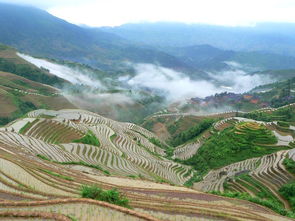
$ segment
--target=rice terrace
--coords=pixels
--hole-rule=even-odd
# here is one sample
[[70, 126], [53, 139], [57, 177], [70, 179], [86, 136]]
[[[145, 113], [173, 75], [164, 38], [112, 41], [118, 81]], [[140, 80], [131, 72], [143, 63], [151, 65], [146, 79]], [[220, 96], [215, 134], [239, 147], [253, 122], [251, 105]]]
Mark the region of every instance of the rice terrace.
[[[191, 181], [195, 175], [191, 166], [173, 162], [169, 160], [164, 150], [150, 141], [152, 138], [157, 139], [155, 135], [143, 128], [130, 123], [120, 123], [87, 111], [69, 110], [54, 111], [40, 110], [29, 112], [25, 118], [18, 119], [4, 127], [0, 130], [1, 154], [1, 217], [8, 217], [47, 218], [61, 220], [70, 220], [76, 218], [80, 220], [142, 220], [179, 219], [194, 220], [197, 216], [203, 219], [250, 220], [289, 220], [271, 210], [278, 212], [291, 210], [291, 205], [287, 199], [280, 195], [280, 191], [292, 180], [294, 175], [285, 168], [284, 161], [293, 159], [292, 141], [287, 141], [287, 132], [282, 132], [278, 125], [233, 118], [229, 120], [234, 127], [234, 138], [241, 144], [236, 146], [243, 148], [242, 142], [248, 142], [247, 137], [242, 138], [238, 136], [255, 136], [253, 143], [253, 158], [250, 154], [248, 159], [233, 163], [218, 170], [214, 169], [204, 176], [203, 181], [194, 183], [192, 190], [180, 186]], [[106, 202], [80, 198], [83, 186], [96, 186], [105, 190], [118, 190], [129, 202], [126, 209]], [[276, 202], [271, 209], [249, 202], [202, 192], [215, 191], [220, 195], [229, 194], [233, 191], [243, 198], [257, 199], [263, 203]], [[225, 133], [231, 126], [222, 131], [212, 128], [211, 135], [207, 142], [211, 141], [217, 134]], [[198, 149], [197, 153], [206, 147], [206, 141], [201, 148], [198, 144], [185, 144]], [[274, 136], [269, 128], [278, 127], [275, 131], [283, 135]], [[91, 137], [95, 137], [98, 143], [92, 143]], [[158, 143], [165, 145], [165, 140]], [[279, 140], [286, 143], [280, 145]], [[264, 157], [264, 151], [269, 151]], [[262, 150], [264, 146], [269, 150]], [[274, 115], [274, 110], [269, 115]]]
[[79, 0], [69, 1], [0, 0], [0, 221], [39, 221], [44, 220], [71, 221], [295, 221], [295, 29], [294, 4], [287, 0], [260, 1], [224, 0], [192, 1], [188, 0], [132, 1]]

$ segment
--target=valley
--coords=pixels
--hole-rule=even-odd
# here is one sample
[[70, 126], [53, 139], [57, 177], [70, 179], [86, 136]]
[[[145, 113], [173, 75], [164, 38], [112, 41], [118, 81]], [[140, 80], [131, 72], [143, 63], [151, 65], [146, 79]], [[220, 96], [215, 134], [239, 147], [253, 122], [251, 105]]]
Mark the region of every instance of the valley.
[[[23, 4], [13, 4], [0, 1], [0, 220], [114, 221], [213, 221], [290, 221], [295, 219], [295, 64], [294, 23], [260, 22], [246, 26], [225, 26], [212, 24], [159, 21], [133, 22], [116, 26], [94, 27], [81, 23], [72, 23], [52, 13], [58, 1]], [[94, 3], [76, 1], [72, 7], [82, 4], [78, 11], [81, 18], [86, 18], [85, 12], [91, 14], [92, 9], [83, 11], [85, 5]], [[107, 12], [117, 18], [121, 11]], [[62, 13], [66, 16], [74, 8], [68, 8]]]
[[[1, 52], [3, 66], [1, 74], [1, 125], [0, 129], [1, 175], [0, 198], [3, 202], [0, 216], [30, 219], [81, 220], [192, 220], [198, 218], [205, 220], [288, 220], [294, 217], [292, 199], [287, 197], [283, 191], [288, 191], [294, 184], [294, 173], [288, 170], [293, 169], [294, 128], [293, 79], [259, 86], [244, 94], [222, 93], [203, 98], [192, 98], [183, 102], [170, 102], [163, 94], [159, 100], [150, 99], [158, 92], [135, 87], [123, 88], [116, 79], [107, 77], [105, 72], [75, 63], [29, 57], [18, 53], [12, 48], [4, 46]], [[134, 101], [123, 105], [121, 100], [93, 106], [98, 113], [91, 112], [92, 108], [85, 106], [87, 110], [77, 109], [78, 103], [71, 100], [70, 95], [77, 100], [83, 92], [88, 97], [97, 94], [108, 94], [108, 99], [115, 99], [116, 95], [128, 97]], [[117, 201], [83, 196], [83, 187], [95, 192], [101, 187], [106, 194], [117, 194]], [[131, 111], [136, 102], [154, 112], [141, 114]], [[135, 123], [135, 116], [141, 118], [142, 126], [127, 121], [124, 109], [132, 114]], [[110, 107], [119, 109], [121, 115], [114, 118], [126, 120], [122, 122], [107, 118], [114, 115], [109, 113]], [[153, 109], [153, 102], [161, 103], [161, 99], [166, 101], [157, 109]], [[17, 68], [20, 63], [30, 71], [22, 72]], [[227, 111], [220, 111], [218, 105], [224, 106], [227, 101]], [[34, 73], [44, 74], [43, 79], [35, 78]], [[145, 96], [134, 97], [134, 93], [141, 93]], [[122, 207], [121, 201], [129, 203]], [[56, 82], [47, 83], [50, 78]], [[253, 104], [252, 99], [260, 101]]]

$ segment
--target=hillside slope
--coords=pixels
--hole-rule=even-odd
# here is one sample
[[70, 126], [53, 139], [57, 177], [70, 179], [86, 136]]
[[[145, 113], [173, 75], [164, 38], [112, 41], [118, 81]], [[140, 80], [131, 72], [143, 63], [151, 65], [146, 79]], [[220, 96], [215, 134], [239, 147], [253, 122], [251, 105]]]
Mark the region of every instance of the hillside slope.
[[82, 27], [69, 23], [50, 14], [43, 10], [27, 6], [23, 6], [10, 4], [0, 3], [0, 32], [2, 33], [0, 37], [0, 42], [14, 47], [23, 52], [37, 56], [53, 58], [61, 60], [67, 60], [87, 64], [105, 70], [115, 70], [126, 66], [123, 62], [130, 61], [128, 62], [158, 63], [166, 67], [181, 69], [190, 71], [189, 67], [176, 58], [166, 53], [149, 48], [131, 44], [126, 40], [114, 34]]
[[54, 109], [71, 108], [76, 107], [68, 101], [65, 97], [63, 97], [60, 90], [54, 87], [48, 85], [60, 86], [67, 82], [51, 74], [46, 70], [41, 69], [27, 62], [18, 56], [15, 50], [4, 45], [0, 45], [0, 121], [0, 125], [6, 124], [10, 121], [22, 116], [29, 111], [40, 108], [50, 108]]
[[[197, 125], [202, 123], [201, 119], [216, 118], [220, 118], [209, 129], [200, 133], [196, 136], [189, 140], [184, 140], [184, 144], [174, 148], [172, 157], [178, 162], [194, 167], [197, 175], [193, 181], [193, 188], [201, 191], [205, 191], [224, 196], [248, 200], [266, 206], [279, 213], [294, 218], [293, 188], [295, 181], [295, 163], [294, 159], [295, 121], [294, 115], [295, 109], [295, 104], [294, 103], [276, 108], [265, 108], [250, 112], [229, 112], [203, 115], [175, 114], [164, 114], [156, 116], [159, 122], [163, 122], [169, 125], [177, 117], [179, 122], [176, 128], [188, 126], [188, 121], [185, 125], [185, 119], [193, 119]], [[192, 127], [182, 132], [188, 133]], [[181, 133], [175, 137], [184, 137]]]
[[[274, 213], [268, 209], [246, 201], [236, 200], [199, 192], [191, 189], [163, 184], [155, 183], [145, 180], [145, 178], [150, 179], [156, 174], [176, 183], [180, 183], [185, 171], [185, 167], [162, 158], [163, 151], [149, 142], [147, 138], [155, 136], [142, 128], [132, 124], [116, 122], [83, 110], [71, 110], [53, 111], [39, 110], [28, 113], [28, 118], [20, 119], [11, 124], [1, 128], [0, 135], [0, 195], [1, 203], [0, 216], [12, 220], [19, 218], [35, 220], [47, 218], [58, 220], [187, 220], [279, 220], [292, 220]], [[80, 198], [81, 185], [98, 185], [104, 189], [118, 188], [129, 199], [133, 210], [124, 208], [100, 201]], [[137, 177], [125, 177], [131, 171], [135, 174], [141, 171], [143, 176]], [[110, 176], [106, 176], [106, 169], [109, 169]], [[73, 139], [76, 143], [69, 143]], [[87, 133], [88, 139], [84, 138]], [[86, 142], [93, 144], [82, 144]]]
[[269, 70], [290, 69], [295, 68], [295, 58], [290, 56], [282, 55], [278, 55], [273, 53], [256, 51], [251, 52], [228, 50], [224, 50], [207, 45], [193, 45], [195, 46], [165, 48], [163, 50], [178, 58], [187, 64], [197, 69], [204, 70], [219, 70], [226, 69], [232, 67], [226, 62], [234, 62], [238, 63], [238, 68], [242, 68], [248, 71], [259, 70]]

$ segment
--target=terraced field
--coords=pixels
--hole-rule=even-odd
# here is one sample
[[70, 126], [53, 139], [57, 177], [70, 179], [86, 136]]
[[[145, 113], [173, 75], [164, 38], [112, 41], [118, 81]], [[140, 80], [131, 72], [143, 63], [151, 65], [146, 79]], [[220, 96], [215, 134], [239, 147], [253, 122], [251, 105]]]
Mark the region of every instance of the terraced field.
[[[82, 162], [93, 165], [98, 165], [104, 170], [109, 172], [114, 175], [129, 175], [145, 177], [147, 179], [158, 181], [163, 181], [180, 185], [184, 183], [192, 177], [192, 173], [190, 167], [179, 164], [164, 158], [164, 150], [150, 142], [149, 139], [156, 136], [150, 132], [133, 124], [117, 122], [100, 116], [90, 112], [79, 110], [63, 110], [57, 112], [53, 111], [37, 110], [29, 113], [27, 119], [21, 119], [1, 130], [0, 135], [0, 141], [5, 143], [19, 146], [31, 151], [32, 154], [44, 156], [49, 159], [60, 163], [73, 162]], [[83, 143], [74, 143], [73, 141], [81, 138], [86, 135], [87, 131], [91, 131], [99, 141], [100, 145], [96, 146]], [[24, 125], [21, 129], [19, 125]], [[27, 122], [25, 124], [19, 122]], [[14, 125], [18, 125], [17, 129]]]
[[[134, 124], [117, 122], [87, 111], [79, 110], [66, 110], [56, 111], [39, 110], [28, 113], [27, 118], [19, 119], [0, 129], [0, 217], [4, 220], [45, 220], [191, 220], [290, 220], [289, 218], [281, 216], [271, 210], [250, 202], [218, 196], [179, 186], [184, 184], [193, 177], [194, 173], [191, 167], [166, 159], [165, 150], [151, 142], [152, 138], [157, 139], [164, 144], [161, 140], [152, 133]], [[224, 183], [230, 188], [241, 191], [241, 183], [229, 180], [245, 171], [268, 188], [271, 193], [276, 197], [278, 187], [292, 179], [292, 175], [286, 175], [284, 168], [279, 166], [288, 153], [291, 159], [295, 154], [293, 150], [284, 150], [271, 155], [239, 162], [230, 166], [209, 172], [202, 182], [195, 184], [194, 188], [202, 191], [219, 190], [224, 191]], [[82, 185], [95, 185], [107, 190], [117, 187], [130, 201], [130, 206], [134, 209], [128, 209], [101, 201], [81, 198], [80, 193]], [[205, 138], [177, 147], [174, 153], [178, 158], [186, 159], [197, 152]], [[231, 125], [244, 120], [240, 119], [231, 119], [214, 125], [215, 131], [222, 130], [227, 122]], [[259, 127], [256, 123], [251, 122], [237, 123], [237, 131], [242, 133], [245, 129], [242, 125], [248, 125], [246, 129]], [[90, 132], [100, 142], [96, 145], [87, 144], [87, 139], [83, 139]], [[282, 204], [287, 203], [282, 200]], [[82, 142], [73, 142], [78, 140]]]
[[[283, 164], [284, 159], [289, 158], [293, 159], [295, 150], [281, 150], [270, 154], [237, 162], [211, 171], [205, 176], [204, 176], [202, 181], [194, 184], [194, 188], [198, 190], [207, 192], [212, 191], [221, 192], [233, 192], [246, 193], [253, 197], [269, 200], [274, 203], [287, 210], [291, 209], [287, 200], [279, 194], [279, 190], [282, 186], [295, 180], [295, 176], [287, 171]], [[268, 128], [274, 129], [273, 125], [276, 125], [276, 122], [271, 123], [259, 122], [252, 120], [240, 118], [234, 118], [238, 121], [244, 123], [237, 123], [235, 127], [236, 129], [235, 133], [242, 136], [242, 135], [246, 134], [250, 137], [252, 133], [255, 143], [261, 145], [267, 145], [272, 146], [275, 141], [278, 147], [287, 146], [295, 139], [292, 136], [285, 133], [285, 135], [280, 135], [280, 131], [272, 130], [273, 135], [272, 136], [270, 130], [265, 129]], [[262, 128], [263, 133], [259, 132]]]
[[[162, 220], [275, 220], [289, 220], [289, 219], [278, 215], [269, 210], [254, 204], [245, 201], [235, 200], [203, 193], [191, 189], [146, 181], [100, 175], [96, 170], [86, 172], [82, 172], [69, 165], [62, 165], [48, 161], [41, 160], [26, 150], [15, 145], [9, 145], [1, 142], [0, 147], [0, 214], [1, 220], [105, 220], [147, 220], [151, 221]], [[130, 199], [130, 205], [134, 208], [132, 210], [104, 202], [88, 199], [80, 198], [79, 191], [82, 185], [91, 185], [94, 184], [99, 185], [105, 189], [117, 188], [122, 192]]]

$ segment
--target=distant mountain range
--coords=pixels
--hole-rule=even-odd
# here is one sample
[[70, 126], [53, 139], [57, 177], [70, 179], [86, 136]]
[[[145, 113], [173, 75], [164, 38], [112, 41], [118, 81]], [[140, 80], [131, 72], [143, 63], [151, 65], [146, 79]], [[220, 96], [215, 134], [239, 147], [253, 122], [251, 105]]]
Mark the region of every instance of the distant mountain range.
[[197, 69], [204, 70], [217, 70], [229, 68], [228, 61], [233, 61], [237, 63], [242, 64], [244, 69], [248, 69], [248, 71], [261, 70], [266, 70], [270, 69], [274, 70], [285, 69], [291, 69], [295, 67], [295, 57], [282, 55], [271, 53], [255, 51], [251, 52], [228, 50], [224, 50], [213, 47], [209, 45], [193, 45], [195, 46], [177, 47], [168, 47], [162, 50], [168, 53], [172, 54], [185, 63]]
[[83, 63], [106, 70], [114, 69], [121, 65], [126, 61], [150, 63], [157, 63], [163, 66], [187, 71], [192, 69], [176, 58], [163, 52], [148, 48], [132, 44], [128, 41], [114, 34], [109, 33], [96, 29], [83, 28], [69, 23], [51, 15], [45, 11], [31, 7], [15, 5], [0, 3], [0, 42], [14, 47], [23, 52], [38, 56], [67, 60]]
[[131, 71], [128, 62], [135, 63], [151, 63], [183, 72], [192, 77], [206, 77], [205, 70], [221, 70], [230, 68], [225, 61], [234, 61], [250, 68], [251, 71], [258, 71], [286, 69], [295, 68], [295, 24], [263, 24], [253, 27], [226, 27], [207, 25], [190, 25], [178, 23], [154, 23], [128, 24], [117, 27], [92, 28], [71, 24], [50, 14], [43, 10], [31, 7], [0, 3], [0, 42], [14, 47], [22, 52], [37, 56], [83, 63], [102, 70], [113, 73], [124, 70]]
[[101, 30], [116, 34], [126, 39], [141, 43], [143, 43], [160, 47], [183, 47], [195, 45], [208, 44], [221, 49], [240, 51], [262, 51], [285, 55], [295, 55], [295, 24], [289, 23], [262, 23], [252, 27], [230, 27], [199, 24], [188, 24], [168, 22], [157, 22], [155, 23], [127, 24], [117, 27], [106, 27], [99, 29]]

